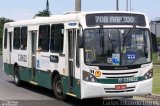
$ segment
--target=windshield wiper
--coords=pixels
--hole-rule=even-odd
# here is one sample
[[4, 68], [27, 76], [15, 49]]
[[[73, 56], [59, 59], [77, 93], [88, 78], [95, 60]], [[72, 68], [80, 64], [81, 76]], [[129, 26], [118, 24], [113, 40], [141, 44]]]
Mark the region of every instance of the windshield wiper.
[[129, 35], [133, 30], [134, 29], [136, 28], [136, 25], [133, 25], [133, 27], [129, 29], [129, 30], [125, 36], [123, 40], [123, 44], [122, 48], [123, 46], [122, 50], [124, 53], [125, 49], [124, 47], [126, 42], [125, 42], [127, 38]]

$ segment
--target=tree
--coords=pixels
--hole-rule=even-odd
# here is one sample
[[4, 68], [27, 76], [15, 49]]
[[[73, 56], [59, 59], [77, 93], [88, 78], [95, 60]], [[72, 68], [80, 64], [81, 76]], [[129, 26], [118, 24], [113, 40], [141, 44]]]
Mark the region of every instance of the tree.
[[41, 11], [38, 12], [40, 13], [37, 13], [34, 17], [38, 16], [42, 16], [45, 17], [43, 16], [49, 17], [51, 14], [49, 10], [49, 1], [47, 0], [46, 3], [46, 9]]
[[45, 9], [46, 10], [40, 11], [39, 10], [39, 14], [38, 12], [35, 16], [44, 16], [49, 17], [51, 15], [50, 11], [49, 11]]
[[4, 25], [5, 23], [9, 22], [13, 22], [15, 20], [9, 19], [3, 17], [1, 18], [0, 19], [0, 24]]

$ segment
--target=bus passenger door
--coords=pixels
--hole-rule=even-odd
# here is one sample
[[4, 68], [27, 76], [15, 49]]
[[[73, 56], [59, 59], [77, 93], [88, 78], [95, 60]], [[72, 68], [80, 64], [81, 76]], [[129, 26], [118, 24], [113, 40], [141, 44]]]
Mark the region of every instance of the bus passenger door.
[[68, 64], [69, 78], [69, 82], [68, 80], [69, 84], [69, 89], [71, 93], [74, 93], [75, 91], [75, 82], [74, 84], [75, 80], [75, 48], [76, 34], [76, 30], [75, 29], [72, 29], [68, 30]]
[[32, 61], [31, 64], [32, 69], [31, 76], [32, 80], [35, 81], [35, 77], [36, 63], [36, 52], [37, 38], [37, 31], [36, 30], [34, 31], [29, 32], [31, 33], [31, 57], [32, 55], [31, 60]]

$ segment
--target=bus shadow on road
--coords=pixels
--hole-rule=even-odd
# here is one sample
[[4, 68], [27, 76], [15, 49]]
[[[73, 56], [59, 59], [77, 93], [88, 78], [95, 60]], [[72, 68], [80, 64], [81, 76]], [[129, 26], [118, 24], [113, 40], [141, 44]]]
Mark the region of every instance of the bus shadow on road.
[[[113, 103], [118, 103], [121, 101], [119, 100], [109, 100], [105, 101], [107, 100], [104, 101], [102, 98], [88, 99], [81, 100], [73, 97], [67, 96], [67, 99], [65, 101], [61, 101], [56, 99], [53, 92], [50, 90], [49, 89], [38, 86], [36, 86], [26, 82], [22, 82], [24, 83], [19, 87], [26, 89], [24, 90], [28, 90], [35, 93], [46, 96], [50, 98], [49, 100], [54, 100], [55, 102], [55, 99], [66, 106], [106, 106], [104, 105], [111, 106], [108, 104]], [[15, 87], [14, 82], [15, 81], [6, 81], [9, 83], [13, 84]], [[120, 104], [119, 106], [121, 106]]]
[[[23, 83], [20, 87], [31, 92], [33, 92], [33, 94], [35, 97], [34, 93], [41, 95], [42, 95], [41, 98], [43, 98], [43, 95], [45, 99], [44, 100], [42, 99], [36, 99], [38, 100], [34, 103], [37, 104], [41, 104], [39, 105], [43, 104], [40, 102], [44, 101], [45, 106], [51, 106], [50, 104], [54, 104], [56, 106], [114, 106], [112, 105], [117, 106], [130, 106], [128, 105], [124, 105], [127, 103], [138, 103], [143, 105], [140, 105], [137, 106], [158, 106], [160, 105], [144, 105], [143, 104], [144, 101], [139, 100], [139, 101], [134, 100], [130, 99], [105, 99], [99, 98], [89, 99], [85, 99], [81, 100], [70, 96], [67, 96], [67, 99], [65, 101], [57, 100], [54, 95], [54, 94], [51, 89], [50, 91], [49, 89], [38, 86], [36, 86], [26, 82], [23, 82]], [[13, 85], [14, 86], [15, 86], [14, 81], [8, 80], [7, 81], [8, 83]], [[129, 105], [132, 106], [136, 106], [138, 105]], [[32, 100], [32, 99], [33, 98], [29, 99]], [[45, 103], [47, 103], [49, 104], [45, 104]], [[38, 96], [37, 98], [39, 98]], [[47, 100], [46, 98], [47, 96]], [[35, 106], [37, 106], [36, 104]]]
[[[20, 87], [19, 85], [19, 87], [26, 89], [24, 90], [28, 90], [35, 93], [44, 95], [50, 98], [55, 98], [53, 92], [50, 90], [49, 89], [38, 86], [33, 85], [29, 83], [23, 81], [23, 82]], [[14, 81], [6, 81], [8, 82], [16, 86], [14, 83]], [[18, 86], [17, 86], [17, 87], [18, 87]]]

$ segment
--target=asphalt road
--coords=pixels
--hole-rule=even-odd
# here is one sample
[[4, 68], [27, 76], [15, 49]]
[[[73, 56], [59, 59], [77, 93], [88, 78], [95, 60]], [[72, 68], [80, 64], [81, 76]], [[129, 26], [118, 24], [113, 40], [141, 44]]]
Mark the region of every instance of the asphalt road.
[[15, 86], [13, 80], [13, 78], [6, 75], [5, 74], [3, 71], [3, 67], [2, 56], [0, 56], [0, 106], [83, 106], [93, 106], [91, 105], [98, 106], [110, 106], [112, 105], [117, 106], [121, 105], [138, 106], [159, 106], [160, 104], [160, 102], [156, 100], [152, 100], [147, 98], [139, 97], [135, 97], [132, 99], [113, 100], [98, 99], [80, 100], [75, 98], [69, 97], [68, 98], [66, 101], [62, 101], [55, 99], [54, 95], [53, 95], [52, 91], [44, 88], [25, 83], [20, 87]]

